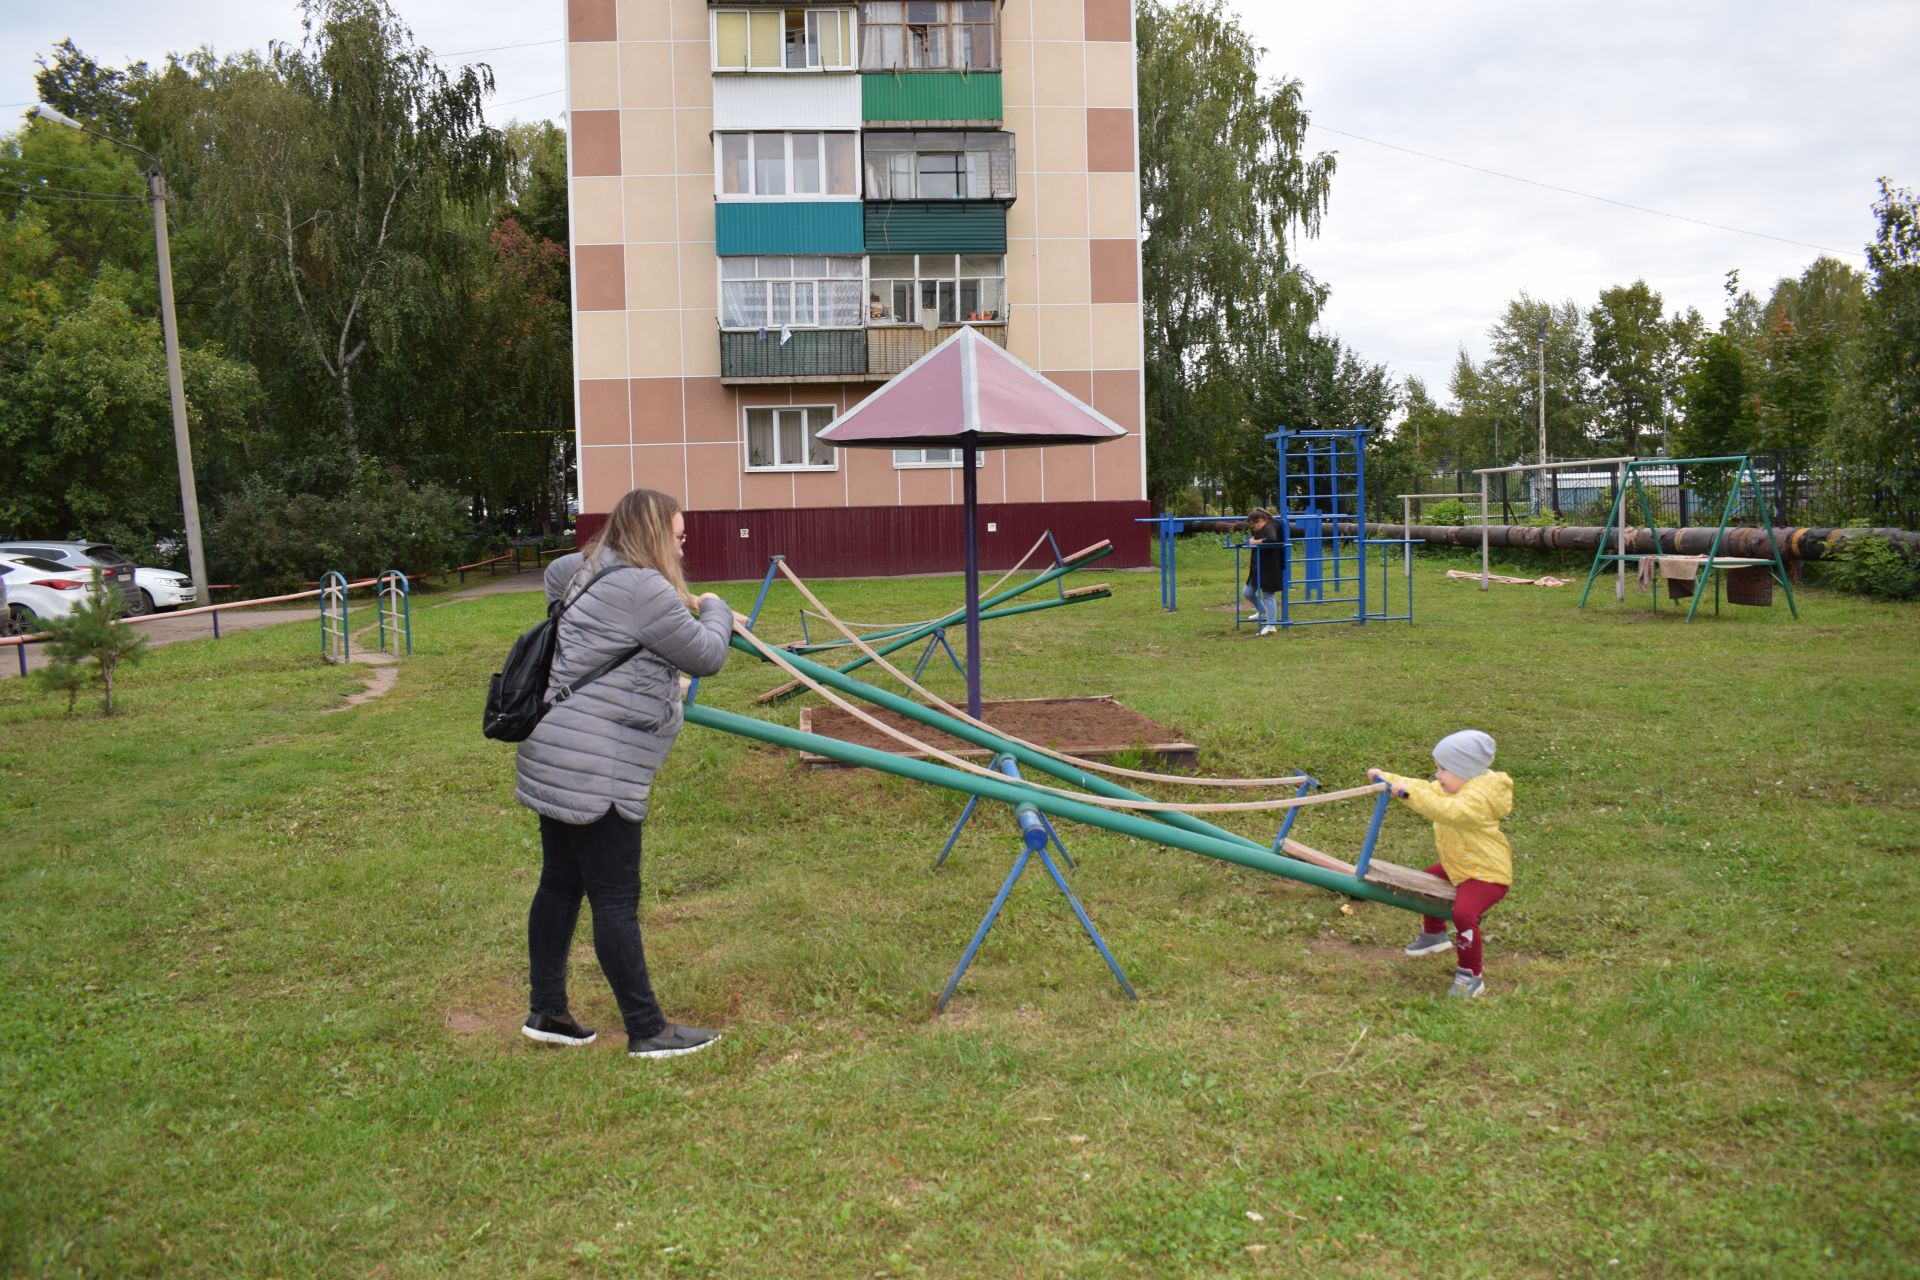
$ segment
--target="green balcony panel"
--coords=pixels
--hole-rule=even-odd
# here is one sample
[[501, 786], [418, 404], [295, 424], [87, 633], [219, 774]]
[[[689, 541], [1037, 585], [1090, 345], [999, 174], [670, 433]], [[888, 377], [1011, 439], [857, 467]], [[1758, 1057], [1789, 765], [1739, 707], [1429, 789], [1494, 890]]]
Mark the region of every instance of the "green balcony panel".
[[929, 202], [878, 202], [865, 204], [865, 251], [870, 254], [891, 254], [923, 252], [981, 254], [1001, 254], [1007, 252], [1006, 206], [998, 202], [964, 201], [933, 201]]
[[1003, 117], [1001, 74], [996, 72], [887, 72], [862, 75], [863, 115], [866, 122], [965, 123], [999, 123]]
[[867, 339], [864, 329], [793, 329], [789, 340], [782, 344], [778, 328], [768, 328], [763, 338], [758, 331], [724, 331], [720, 332], [721, 376], [724, 381], [751, 379], [860, 379], [867, 372]]
[[721, 256], [806, 254], [811, 255], [856, 255], [863, 252], [862, 204], [852, 201], [771, 201], [767, 202], [720, 202], [716, 204], [716, 253]]

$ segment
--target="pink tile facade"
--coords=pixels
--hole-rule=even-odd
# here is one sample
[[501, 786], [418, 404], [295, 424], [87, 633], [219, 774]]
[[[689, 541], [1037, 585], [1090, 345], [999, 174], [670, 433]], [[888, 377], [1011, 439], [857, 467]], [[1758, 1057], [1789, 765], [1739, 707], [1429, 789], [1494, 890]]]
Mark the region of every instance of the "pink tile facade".
[[[831, 470], [749, 471], [745, 441], [747, 409], [757, 406], [807, 406], [838, 414], [878, 385], [868, 381], [756, 383], [720, 379], [713, 126], [716, 104], [712, 12], [707, 0], [567, 0], [578, 438], [584, 526], [635, 483], [671, 492], [693, 513], [801, 511], [948, 506], [961, 500], [958, 468], [897, 466], [890, 451], [841, 449]], [[990, 455], [978, 478], [986, 504], [1112, 504], [1145, 515], [1132, 25], [1130, 0], [1006, 0], [999, 9], [1005, 130], [1012, 132], [1018, 196], [1008, 210], [1006, 341], [1012, 353], [1135, 433], [1108, 446], [1009, 451]], [[702, 538], [726, 523], [702, 520]]]

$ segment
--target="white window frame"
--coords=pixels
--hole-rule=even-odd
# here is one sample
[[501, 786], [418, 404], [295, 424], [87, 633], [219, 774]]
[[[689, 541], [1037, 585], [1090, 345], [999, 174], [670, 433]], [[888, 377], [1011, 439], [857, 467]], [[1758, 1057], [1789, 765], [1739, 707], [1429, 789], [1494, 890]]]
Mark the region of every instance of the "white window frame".
[[[857, 6], [757, 5], [750, 7], [715, 8], [711, 10], [709, 32], [710, 70], [716, 73], [810, 75], [855, 72], [859, 71], [861, 33]], [[721, 65], [718, 61], [719, 42], [718, 27], [722, 15], [748, 15], [748, 48], [751, 53], [751, 15], [757, 13], [778, 13], [781, 24], [781, 66], [767, 67]], [[795, 68], [784, 66], [786, 14], [796, 10], [804, 12], [807, 16], [803, 21], [812, 26], [814, 15], [834, 14], [845, 17], [843, 62]], [[666, 0], [651, 0], [656, 4]]]
[[[781, 328], [846, 330], [866, 327], [870, 309], [864, 258], [858, 259], [861, 265], [860, 274], [813, 276], [809, 275], [765, 276], [758, 274], [758, 259], [819, 257], [853, 259], [853, 255], [756, 255], [756, 274], [752, 277], [728, 277], [725, 263], [735, 259], [716, 258], [716, 267], [719, 327], [725, 332], [757, 332], [763, 328], [776, 331]], [[769, 318], [764, 325], [728, 325], [726, 293], [729, 285], [738, 286], [760, 284], [765, 290], [764, 314]], [[812, 285], [814, 293], [813, 322], [803, 323], [773, 318], [772, 289], [782, 283]], [[845, 324], [822, 323], [819, 319], [821, 313], [820, 286], [836, 281], [858, 286], [858, 301], [852, 322]]]
[[[971, 23], [957, 17], [957, 0], [941, 0], [945, 16], [941, 22], [930, 24], [917, 24], [907, 21], [908, 11], [905, 0], [901, 0], [902, 18], [897, 22], [881, 22], [870, 24], [859, 18], [861, 44], [864, 51], [865, 32], [870, 28], [879, 30], [894, 29], [900, 33], [901, 61], [867, 63], [863, 51], [856, 56], [861, 70], [869, 72], [892, 71], [959, 71], [997, 74], [1003, 69], [1004, 37], [999, 4], [991, 5], [991, 19], [985, 24]], [[985, 25], [990, 26], [994, 46], [992, 62], [986, 65], [960, 65], [956, 62], [958, 42], [956, 35], [958, 28]], [[943, 30], [947, 56], [939, 62], [914, 63], [908, 54], [909, 43], [907, 33], [909, 29], [922, 25], [935, 26]]]
[[[743, 406], [741, 421], [742, 469], [749, 473], [833, 472], [838, 470], [837, 446], [827, 445], [832, 453], [831, 461], [823, 464], [805, 462], [805, 443], [833, 421], [840, 411], [832, 405], [772, 405], [768, 406]], [[780, 435], [780, 415], [802, 413], [803, 460], [797, 464], [778, 461]], [[751, 430], [753, 414], [772, 414], [773, 445], [776, 461], [766, 465], [752, 464]]]
[[[947, 469], [957, 470], [963, 467], [963, 451], [961, 446], [905, 449], [893, 449], [893, 467], [897, 470]], [[976, 469], [984, 468], [986, 461], [986, 450], [976, 450]], [[953, 454], [948, 460], [930, 460], [925, 455], [935, 452]], [[916, 459], [904, 455], [919, 455]]]
[[[860, 133], [854, 130], [836, 129], [783, 131], [769, 130], [730, 130], [713, 133], [714, 195], [719, 202], [860, 202], [864, 187], [864, 159]], [[755, 161], [758, 138], [775, 133], [783, 139], [783, 161], [788, 191], [778, 195], [764, 195], [756, 192], [725, 192], [724, 139], [745, 137], [748, 144], [747, 173], [750, 186], [758, 176]], [[792, 192], [796, 138], [811, 138], [824, 185], [827, 172], [826, 140], [829, 135], [849, 137], [853, 140], [853, 192], [849, 194], [798, 193]]]
[[[874, 257], [911, 257], [916, 261], [912, 294], [914, 314], [908, 317], [898, 315], [891, 296], [883, 296], [882, 301], [889, 311], [896, 312], [890, 319], [881, 320], [869, 317], [868, 327], [881, 328], [918, 326], [921, 322], [918, 314], [923, 286], [930, 281], [936, 283], [936, 288], [950, 286], [955, 296], [955, 317], [952, 321], [938, 320], [938, 324], [947, 326], [1007, 323], [1010, 306], [1006, 292], [1006, 254], [962, 254], [869, 254], [867, 261], [867, 296], [870, 300], [875, 292], [873, 261]], [[958, 306], [961, 279], [999, 280], [1001, 305], [997, 318], [970, 320]], [[998, 275], [960, 275], [959, 265], [962, 258], [989, 258], [999, 259], [1000, 270]], [[903, 278], [891, 275], [881, 278], [890, 282]]]

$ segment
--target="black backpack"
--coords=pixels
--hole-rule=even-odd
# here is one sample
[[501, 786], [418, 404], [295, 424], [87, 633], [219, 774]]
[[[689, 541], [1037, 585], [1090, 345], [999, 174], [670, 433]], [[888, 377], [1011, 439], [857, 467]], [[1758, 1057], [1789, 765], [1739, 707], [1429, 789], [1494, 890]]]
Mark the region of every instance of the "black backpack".
[[513, 643], [500, 671], [492, 676], [484, 711], [482, 732], [486, 738], [515, 743], [527, 738], [550, 708], [634, 657], [645, 647], [639, 644], [607, 661], [580, 678], [560, 688], [550, 700], [547, 696], [551, 667], [557, 647], [558, 624], [567, 609], [609, 573], [633, 566], [619, 565], [598, 572], [572, 600], [550, 606], [547, 618], [529, 628]]

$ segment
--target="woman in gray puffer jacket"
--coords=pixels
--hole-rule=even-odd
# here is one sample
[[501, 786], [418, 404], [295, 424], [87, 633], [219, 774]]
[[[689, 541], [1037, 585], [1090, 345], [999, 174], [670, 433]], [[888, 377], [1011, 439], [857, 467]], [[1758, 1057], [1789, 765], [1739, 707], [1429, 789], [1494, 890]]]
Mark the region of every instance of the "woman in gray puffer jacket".
[[524, 1035], [550, 1044], [585, 1045], [596, 1037], [569, 1015], [565, 969], [583, 895], [591, 904], [596, 955], [619, 1006], [633, 1057], [669, 1057], [696, 1051], [719, 1038], [712, 1032], [673, 1024], [663, 1016], [650, 985], [638, 921], [642, 832], [651, 784], [682, 726], [680, 672], [713, 676], [726, 662], [733, 612], [718, 595], [689, 596], [680, 564], [685, 522], [673, 497], [636, 489], [617, 502], [603, 530], [582, 552], [557, 559], [544, 576], [548, 601], [569, 603], [560, 620], [549, 688], [560, 689], [607, 661], [640, 646], [635, 656], [552, 707], [518, 749], [516, 798], [539, 815], [544, 865], [528, 918], [531, 999]]

